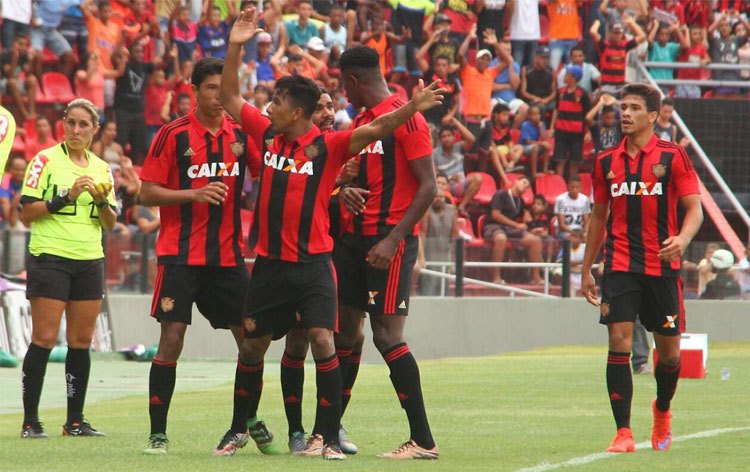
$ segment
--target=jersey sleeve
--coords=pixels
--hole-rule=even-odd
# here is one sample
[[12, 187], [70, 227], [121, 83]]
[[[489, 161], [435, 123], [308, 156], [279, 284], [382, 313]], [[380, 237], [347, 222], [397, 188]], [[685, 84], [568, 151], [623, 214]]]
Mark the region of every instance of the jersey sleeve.
[[597, 158], [592, 175], [592, 182], [594, 197], [594, 203], [606, 203], [610, 200], [610, 195], [607, 182], [602, 172], [602, 160]]
[[246, 155], [247, 163], [247, 167], [251, 177], [255, 178], [259, 177], [261, 170], [262, 164], [261, 155], [260, 151], [251, 140], [249, 140]]
[[174, 147], [174, 139], [169, 127], [164, 126], [157, 132], [143, 165], [140, 178], [144, 181], [152, 182], [164, 186], [168, 185], [170, 173], [174, 171], [175, 164]]
[[393, 133], [407, 161], [413, 160], [427, 156], [432, 156], [433, 149], [432, 145], [430, 132], [425, 119], [421, 113], [417, 113], [410, 118]]
[[556, 214], [563, 213], [564, 211], [564, 202], [562, 196], [558, 196], [556, 199], [555, 203], [554, 212]]
[[49, 185], [50, 169], [49, 159], [40, 152], [32, 160], [28, 166], [26, 171], [22, 193], [23, 197], [29, 197], [41, 200], [44, 198], [44, 194]]
[[684, 149], [680, 147], [677, 155], [673, 158], [672, 165], [672, 180], [677, 191], [677, 195], [680, 197], [693, 194], [699, 194], [698, 178], [691, 161]]
[[333, 158], [331, 162], [338, 168], [344, 165], [350, 157], [349, 148], [353, 130], [349, 130], [330, 133], [325, 134], [325, 142], [329, 158]]
[[243, 130], [251, 139], [258, 151], [263, 150], [263, 136], [270, 125], [270, 121], [267, 117], [263, 116], [257, 108], [247, 103], [245, 103], [241, 109], [240, 124]]

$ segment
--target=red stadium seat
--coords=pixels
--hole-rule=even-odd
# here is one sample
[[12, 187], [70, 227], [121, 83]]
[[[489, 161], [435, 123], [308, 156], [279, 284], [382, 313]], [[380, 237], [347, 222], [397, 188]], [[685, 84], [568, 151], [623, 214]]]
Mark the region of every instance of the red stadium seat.
[[25, 138], [27, 141], [31, 140], [35, 141], [37, 139], [37, 135], [36, 124], [35, 120], [27, 120], [24, 122]]
[[[482, 183], [479, 190], [475, 196], [474, 195], [473, 201], [477, 202], [483, 205], [489, 205], [493, 196], [497, 189], [497, 187], [494, 178], [488, 174], [479, 172], [475, 174], [480, 174], [482, 179]], [[465, 177], [467, 178], [471, 175], [475, 173], [471, 173]]]
[[[521, 196], [522, 199], [527, 207], [531, 205], [533, 201], [534, 193], [530, 185], [529, 187]], [[510, 182], [511, 185], [520, 177], [524, 175], [519, 173], [506, 173], [506, 176]]]
[[567, 186], [565, 180], [560, 176], [556, 174], [542, 174], [537, 176], [536, 181], [536, 191], [546, 197], [548, 204], [554, 205], [558, 196], [567, 191]]
[[587, 173], [580, 173], [579, 176], [581, 180], [581, 193], [587, 196], [591, 199], [593, 195], [593, 189], [592, 178], [591, 174]]
[[483, 214], [478, 218], [477, 223], [477, 232], [481, 238], [482, 236], [483, 238], [483, 228], [485, 224], [487, 218], [487, 214]]
[[399, 94], [401, 98], [405, 101], [409, 100], [407, 91], [404, 87], [398, 84], [394, 83], [388, 83], [387, 85], [390, 91], [393, 93]]
[[45, 93], [45, 95], [57, 102], [66, 103], [76, 98], [75, 94], [74, 94], [69, 80], [64, 74], [57, 72], [46, 72], [42, 77], [42, 87]]
[[480, 237], [475, 234], [472, 226], [471, 221], [464, 218], [457, 218], [456, 226], [458, 231], [463, 233], [471, 237], [471, 240], [466, 241], [465, 247], [480, 247], [484, 246], [484, 240]]
[[62, 119], [58, 119], [55, 123], [55, 131], [54, 131], [56, 139], [59, 141], [63, 141], [65, 133], [64, 132], [64, 123]]

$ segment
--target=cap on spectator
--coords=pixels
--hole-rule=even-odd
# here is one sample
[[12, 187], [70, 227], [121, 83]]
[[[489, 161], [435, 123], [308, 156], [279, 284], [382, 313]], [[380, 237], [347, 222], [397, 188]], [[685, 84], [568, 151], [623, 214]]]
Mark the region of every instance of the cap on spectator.
[[550, 56], [550, 52], [548, 47], [546, 46], [539, 46], [537, 50], [536, 51], [536, 55], [543, 57], [548, 57]]
[[712, 255], [710, 259], [711, 264], [714, 268], [719, 270], [723, 270], [731, 268], [734, 264], [734, 258], [733, 254], [729, 251], [724, 249], [717, 249]]
[[258, 41], [257, 39], [258, 44], [265, 43], [271, 43], [273, 42], [272, 37], [269, 33], [265, 32], [261, 32], [258, 36]]
[[450, 23], [452, 23], [452, 19], [449, 16], [442, 13], [438, 13], [435, 17], [433, 24], [437, 24], [445, 22]]
[[566, 66], [565, 71], [566, 69], [566, 73], [570, 74], [575, 77], [577, 81], [581, 80], [583, 76], [583, 70], [581, 66], [575, 64], [571, 64], [571, 65]]
[[476, 58], [477, 60], [484, 56], [486, 56], [491, 59], [492, 55], [490, 51], [487, 49], [480, 49], [476, 54]]
[[624, 32], [624, 28], [622, 23], [615, 23], [611, 26], [610, 31], [613, 32]]
[[316, 36], [312, 36], [308, 41], [306, 45], [307, 49], [320, 52], [325, 50], [325, 45], [322, 39]]

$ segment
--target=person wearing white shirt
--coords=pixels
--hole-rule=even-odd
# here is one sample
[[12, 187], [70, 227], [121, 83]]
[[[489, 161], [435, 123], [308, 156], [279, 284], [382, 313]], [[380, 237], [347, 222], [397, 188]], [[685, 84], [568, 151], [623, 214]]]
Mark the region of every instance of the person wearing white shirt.
[[585, 234], [591, 212], [591, 204], [589, 198], [580, 192], [581, 186], [581, 180], [579, 176], [573, 174], [568, 181], [568, 191], [557, 197], [554, 210], [557, 217], [557, 237], [561, 240], [569, 238], [572, 231], [576, 229], [580, 230]]
[[510, 36], [512, 47], [512, 54], [515, 62], [522, 66], [530, 66], [534, 57], [539, 40], [541, 36], [539, 14], [539, 0], [508, 0], [506, 4], [506, 10], [505, 14], [511, 16], [510, 29]]
[[[586, 57], [583, 49], [581, 46], [577, 46], [571, 49], [570, 56], [571, 60], [569, 65], [577, 65], [581, 67], [583, 72], [582, 78], [578, 81], [578, 85], [589, 94], [592, 94], [595, 89], [599, 86], [600, 74], [599, 70], [592, 64], [585, 61]], [[564, 66], [559, 72], [557, 76], [558, 89], [561, 89], [565, 87], [564, 79], [566, 71]]]

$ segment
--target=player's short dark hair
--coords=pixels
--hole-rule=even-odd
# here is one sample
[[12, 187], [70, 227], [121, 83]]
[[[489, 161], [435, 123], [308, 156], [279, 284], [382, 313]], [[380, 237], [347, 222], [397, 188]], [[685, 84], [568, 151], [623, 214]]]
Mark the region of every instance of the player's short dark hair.
[[493, 107], [492, 112], [492, 114], [495, 115], [504, 112], [510, 112], [510, 110], [509, 106], [503, 103], [498, 103]]
[[659, 112], [661, 105], [661, 94], [659, 90], [647, 84], [641, 83], [635, 83], [633, 84], [629, 84], [623, 87], [621, 94], [622, 98], [628, 95], [633, 95], [641, 97], [644, 101], [646, 105], [647, 112]]
[[364, 71], [369, 71], [380, 70], [380, 57], [378, 52], [374, 49], [367, 46], [359, 45], [346, 49], [342, 54], [339, 60], [339, 64], [341, 71], [351, 71], [354, 69], [360, 69]]
[[306, 118], [310, 118], [315, 111], [320, 97], [320, 88], [315, 82], [308, 78], [297, 75], [292, 75], [281, 78], [277, 81], [275, 87], [275, 93], [283, 97], [287, 97], [294, 106], [302, 108]]
[[670, 106], [674, 107], [674, 100], [668, 97], [667, 97], [663, 99], [662, 98], [661, 104], [662, 108], [664, 106]]
[[196, 88], [200, 88], [200, 85], [210, 76], [217, 75], [221, 75], [224, 65], [224, 60], [222, 59], [211, 57], [201, 59], [195, 63], [191, 78], [191, 82]]
[[576, 182], [581, 183], [581, 179], [579, 175], [575, 174], [569, 176], [568, 181], [567, 183], [569, 184], [573, 182]]

